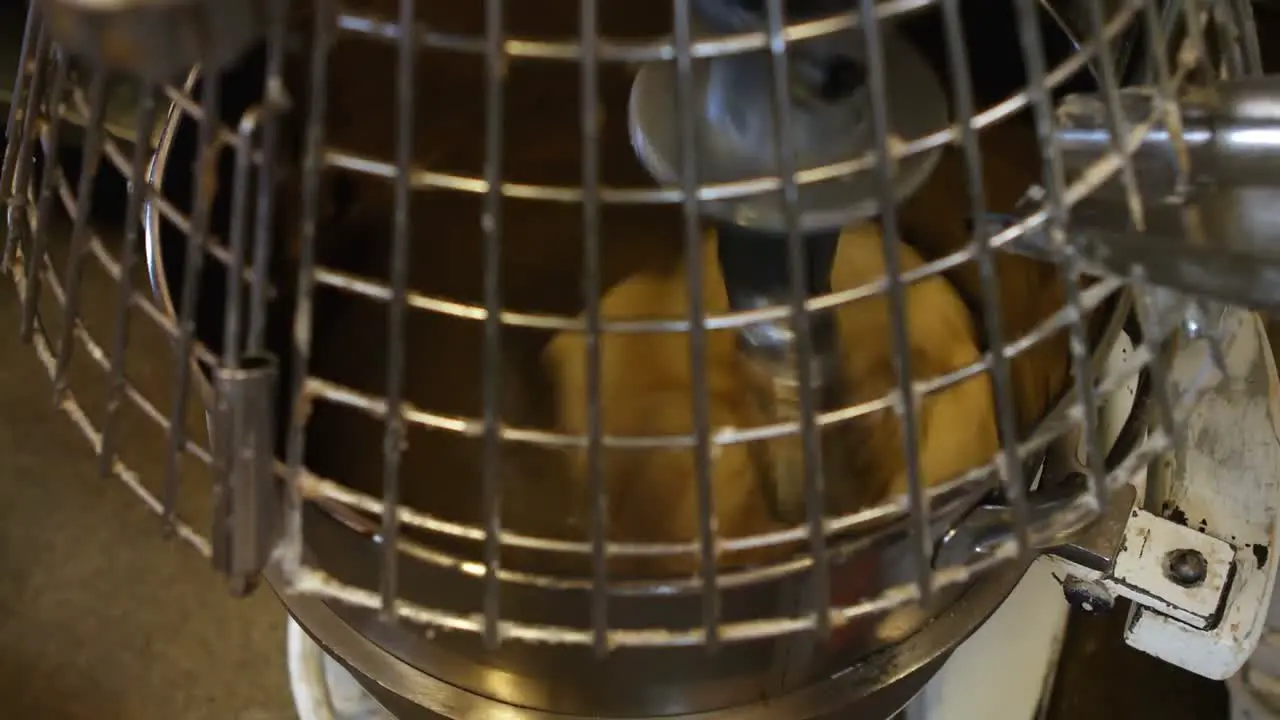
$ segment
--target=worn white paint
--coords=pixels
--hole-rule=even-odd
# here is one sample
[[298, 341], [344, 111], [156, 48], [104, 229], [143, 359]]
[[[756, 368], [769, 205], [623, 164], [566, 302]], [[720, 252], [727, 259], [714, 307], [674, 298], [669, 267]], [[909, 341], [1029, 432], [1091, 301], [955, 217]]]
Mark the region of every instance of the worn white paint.
[[1226, 683], [1229, 692], [1231, 716], [1229, 720], [1280, 720], [1280, 595], [1273, 590], [1264, 633], [1256, 649], [1240, 672], [1228, 679]]
[[1276, 369], [1261, 321], [1252, 313], [1232, 309], [1224, 319], [1224, 353], [1228, 372], [1224, 378], [1208, 361], [1208, 348], [1203, 342], [1187, 349], [1175, 367], [1175, 378], [1185, 385], [1198, 375], [1216, 384], [1214, 390], [1201, 399], [1188, 418], [1186, 452], [1160, 465], [1158, 481], [1170, 508], [1175, 507], [1190, 525], [1237, 547], [1232, 578], [1221, 618], [1213, 629], [1201, 631], [1147, 608], [1134, 607], [1125, 635], [1129, 645], [1208, 678], [1224, 679], [1236, 673], [1253, 652], [1264, 629], [1277, 568], [1277, 534], [1276, 509], [1280, 501], [1280, 397], [1276, 383]]
[[[1232, 546], [1221, 540], [1142, 510], [1134, 509], [1126, 527], [1124, 544], [1115, 561], [1108, 587], [1116, 594], [1201, 629], [1211, 626], [1216, 618], [1234, 561], [1236, 553]], [[1203, 582], [1193, 587], [1184, 587], [1172, 581], [1166, 574], [1166, 558], [1172, 552], [1181, 549], [1198, 550], [1206, 559], [1206, 574]]]

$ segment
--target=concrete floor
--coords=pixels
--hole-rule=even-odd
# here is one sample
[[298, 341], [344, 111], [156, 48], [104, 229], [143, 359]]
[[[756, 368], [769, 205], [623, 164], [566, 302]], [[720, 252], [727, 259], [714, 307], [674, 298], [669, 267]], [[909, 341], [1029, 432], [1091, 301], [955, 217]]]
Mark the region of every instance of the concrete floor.
[[52, 407], [48, 377], [31, 351], [17, 338], [17, 300], [7, 280], [0, 284], [0, 413], [0, 706], [4, 717], [40, 720], [283, 720], [293, 716], [284, 660], [284, 612], [269, 591], [239, 602], [228, 597], [217, 577], [184, 542], [162, 538], [159, 521], [118, 482], [99, 478], [89, 446], [66, 416]]
[[[246, 600], [231, 600], [218, 577], [188, 545], [163, 537], [159, 520], [117, 481], [98, 477], [92, 451], [76, 427], [51, 403], [51, 387], [45, 370], [18, 337], [18, 300], [7, 278], [0, 285], [0, 507], [0, 716], [36, 720], [288, 720], [296, 717], [288, 690], [283, 609], [268, 590]], [[23, 3], [0, 1], [0, 108], [14, 72]], [[145, 474], [159, 477], [159, 452], [129, 459]], [[130, 366], [134, 381], [155, 380], [154, 368]], [[208, 493], [189, 492], [184, 500], [198, 504]], [[157, 343], [155, 335], [138, 341]]]

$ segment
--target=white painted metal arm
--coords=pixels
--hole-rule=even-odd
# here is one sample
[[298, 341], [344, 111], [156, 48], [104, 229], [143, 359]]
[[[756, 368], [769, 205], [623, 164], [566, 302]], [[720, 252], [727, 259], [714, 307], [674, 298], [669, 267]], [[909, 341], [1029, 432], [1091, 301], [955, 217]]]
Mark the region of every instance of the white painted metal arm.
[[1277, 506], [1280, 502], [1280, 403], [1275, 364], [1261, 320], [1253, 313], [1230, 309], [1224, 314], [1219, 334], [1224, 355], [1225, 375], [1211, 362], [1208, 342], [1196, 341], [1179, 353], [1172, 372], [1176, 389], [1206, 384], [1209, 388], [1189, 413], [1183, 451], [1161, 460], [1149, 473], [1147, 507], [1121, 505], [1109, 526], [1104, 521], [1090, 551], [1111, 561], [1101, 565], [1083, 562], [1069, 550], [1053, 560], [1067, 596], [1079, 606], [1108, 606], [1116, 596], [1133, 602], [1124, 636], [1129, 645], [1201, 676], [1222, 680], [1236, 673], [1255, 650], [1263, 631], [1277, 569]]

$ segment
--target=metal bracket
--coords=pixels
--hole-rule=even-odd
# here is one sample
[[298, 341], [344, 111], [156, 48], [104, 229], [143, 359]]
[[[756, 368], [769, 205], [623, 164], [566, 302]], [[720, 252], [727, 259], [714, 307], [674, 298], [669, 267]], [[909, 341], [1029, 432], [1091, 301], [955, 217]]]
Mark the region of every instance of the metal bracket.
[[[1121, 597], [1198, 629], [1208, 629], [1216, 624], [1231, 578], [1236, 551], [1230, 544], [1133, 506], [1116, 503], [1128, 515], [1118, 542], [1114, 542], [1114, 533], [1091, 534], [1077, 542], [1054, 549], [1052, 553], [1060, 564], [1058, 576], [1065, 589], [1073, 589], [1079, 598], [1090, 594], [1079, 592], [1082, 587], [1091, 587], [1093, 596], [1107, 601], [1092, 604], [1109, 606], [1112, 598]], [[1115, 523], [1099, 521], [1094, 527], [1110, 531], [1116, 528]], [[1090, 540], [1102, 541], [1095, 548]]]
[[1106, 584], [1118, 595], [1198, 628], [1209, 628], [1216, 623], [1231, 577], [1235, 551], [1228, 543], [1139, 509], [1134, 509], [1126, 526], [1123, 543]]

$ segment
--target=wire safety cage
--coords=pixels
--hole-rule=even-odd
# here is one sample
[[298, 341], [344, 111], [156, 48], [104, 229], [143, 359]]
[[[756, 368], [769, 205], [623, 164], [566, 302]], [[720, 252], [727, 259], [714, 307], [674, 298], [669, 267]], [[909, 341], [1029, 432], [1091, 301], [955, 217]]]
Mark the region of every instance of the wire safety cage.
[[[1142, 232], [1196, 239], [1186, 212], [1209, 147], [1183, 131], [1259, 83], [1260, 47], [1244, 0], [922, 1], [719, 0], [443, 3], [380, 0], [116, 2], [32, 1], [8, 123], [0, 192], [8, 211], [3, 257], [21, 300], [21, 330], [51, 374], [56, 400], [89, 438], [104, 473], [121, 479], [244, 594], [266, 575], [286, 598], [319, 597], [371, 635], [405, 662], [491, 696], [504, 691], [419, 655], [424, 642], [519, 675], [545, 673], [545, 657], [573, 658], [610, 690], [640, 667], [677, 685], [719, 645], [717, 674], [766, 673], [787, 690], [915, 642], [898, 674], [931, 663], [978, 624], [1030, 559], [1090, 525], [1134, 472], [1175, 447], [1196, 389], [1171, 386], [1166, 370], [1189, 318], [1209, 327], [1217, 305], [1190, 293], [1261, 302], [1259, 283], [1193, 281], [1183, 249], [1153, 255]], [[1105, 444], [1098, 424], [1107, 397], [1138, 376], [1143, 396], [1115, 444]], [[105, 109], [120, 91], [137, 94], [135, 143], [104, 127]], [[691, 712], [743, 701], [748, 692], [723, 688], [672, 707]], [[1100, 360], [1123, 333], [1135, 344], [1124, 371], [1106, 372]], [[598, 701], [546, 696], [545, 709], [575, 713]], [[980, 533], [965, 524], [975, 506], [988, 509]], [[77, 148], [65, 142], [73, 123], [86, 128]], [[657, 664], [632, 649], [673, 653]]]

